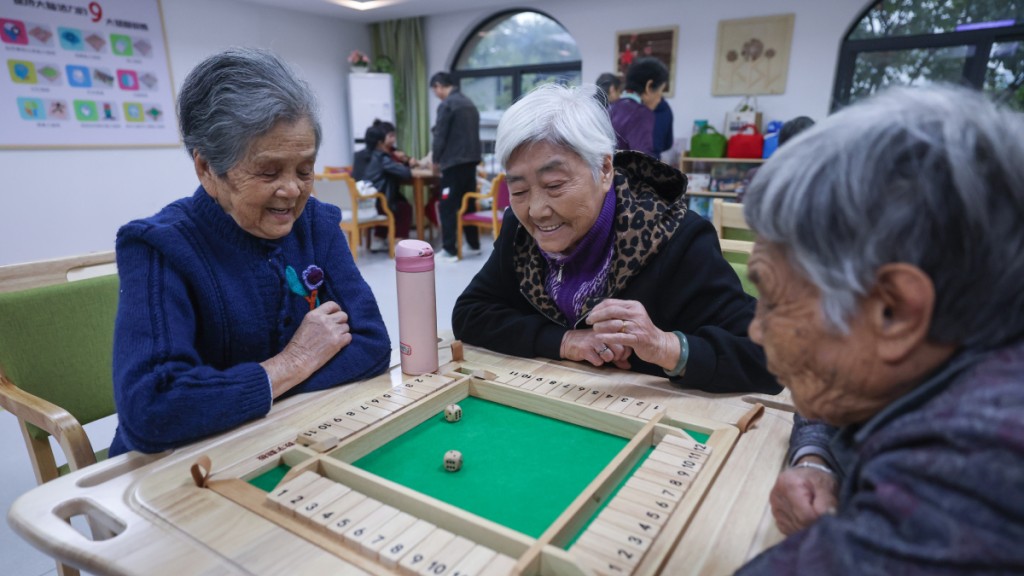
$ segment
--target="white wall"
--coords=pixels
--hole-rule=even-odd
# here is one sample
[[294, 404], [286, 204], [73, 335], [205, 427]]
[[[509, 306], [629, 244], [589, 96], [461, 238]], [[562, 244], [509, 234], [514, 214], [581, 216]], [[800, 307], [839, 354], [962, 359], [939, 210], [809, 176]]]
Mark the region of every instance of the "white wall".
[[[694, 119], [707, 119], [721, 131], [725, 114], [739, 103], [740, 97], [712, 97], [711, 90], [718, 22], [722, 20], [792, 13], [796, 15], [786, 91], [783, 95], [758, 96], [765, 122], [772, 119], [786, 120], [803, 114], [819, 120], [828, 113], [840, 42], [848, 27], [867, 5], [869, 0], [658, 0], [627, 2], [621, 0], [591, 0], [585, 3], [560, 0], [535, 1], [525, 0], [520, 5], [546, 13], [561, 23], [576, 40], [582, 57], [584, 82], [593, 82], [601, 73], [614, 70], [615, 56], [615, 31], [673, 26], [679, 27], [674, 94], [668, 101], [674, 112], [674, 130], [676, 137], [689, 137]], [[447, 69], [453, 63], [456, 51], [470, 32], [493, 14], [493, 9], [431, 17], [426, 20], [427, 60], [430, 73]], [[432, 122], [438, 102], [432, 96]]]
[[[524, 0], [521, 6], [539, 9], [560, 21], [577, 40], [583, 59], [583, 77], [587, 82], [612, 69], [615, 56], [613, 38], [616, 31], [678, 24], [677, 89], [669, 101], [675, 112], [676, 136], [688, 136], [694, 118], [706, 118], [719, 124], [738, 97], [711, 97], [712, 65], [718, 20], [794, 12], [796, 19], [786, 94], [759, 97], [766, 119], [786, 119], [803, 114], [821, 119], [828, 110], [840, 38], [869, 0], [648, 0], [632, 3], [615, 0]], [[0, 173], [4, 174], [0, 228], [0, 265], [112, 249], [117, 228], [128, 220], [149, 215], [175, 199], [191, 194], [197, 184], [190, 162], [180, 148], [150, 149], [0, 151]], [[173, 77], [177, 87], [191, 68], [206, 55], [232, 45], [260, 46], [276, 50], [308, 80], [320, 99], [325, 140], [321, 148], [318, 169], [327, 164], [347, 164], [351, 156], [346, 100], [347, 70], [344, 58], [353, 49], [369, 50], [370, 43], [367, 25], [229, 0], [163, 0], [163, 9]], [[467, 33], [493, 13], [489, 8], [426, 18], [427, 61], [430, 72], [447, 69]], [[431, 115], [439, 102], [431, 95]]]
[[[0, 151], [0, 173], [4, 174], [0, 228], [0, 265], [113, 249], [117, 228], [131, 219], [148, 216], [175, 199], [191, 194], [198, 184], [191, 163], [181, 148], [148, 149]], [[344, 59], [352, 49], [370, 50], [369, 34], [367, 25], [229, 0], [164, 0], [162, 4], [175, 93], [189, 70], [203, 58], [219, 50], [234, 45], [270, 48], [283, 57], [309, 82], [319, 98], [324, 138], [316, 166], [350, 163], [351, 154], [346, 101], [348, 68]]]

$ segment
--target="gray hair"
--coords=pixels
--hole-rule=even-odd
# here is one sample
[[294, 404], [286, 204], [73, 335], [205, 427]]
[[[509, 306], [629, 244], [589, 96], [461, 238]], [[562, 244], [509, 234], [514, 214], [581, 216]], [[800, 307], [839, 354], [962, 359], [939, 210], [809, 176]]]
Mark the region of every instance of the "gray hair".
[[792, 265], [821, 291], [823, 312], [834, 328], [845, 333], [858, 300], [872, 289], [879, 266], [900, 261], [914, 265], [930, 276], [937, 295], [929, 337], [937, 342], [984, 348], [1005, 344], [1024, 332], [1024, 183], [1024, 116], [994, 105], [981, 94], [962, 88], [934, 86], [892, 90], [839, 112], [794, 138], [763, 166], [748, 189], [744, 202], [744, 216], [761, 240], [781, 245]]
[[270, 131], [280, 121], [292, 123], [305, 118], [313, 124], [317, 150], [321, 141], [321, 128], [316, 100], [308, 84], [298, 78], [286, 64], [269, 51], [249, 48], [231, 48], [207, 58], [190, 71], [184, 82], [178, 98], [179, 124], [186, 152], [191, 159], [195, 151], [208, 161], [215, 174], [222, 177], [243, 158], [252, 140]]
[[569, 87], [553, 84], [544, 84], [534, 89], [522, 97], [503, 114], [497, 129], [495, 153], [501, 165], [505, 168], [512, 153], [523, 145], [546, 142], [570, 149], [591, 167], [595, 180], [599, 180], [601, 167], [605, 157], [614, 154], [616, 139], [607, 110], [595, 97], [596, 86]]

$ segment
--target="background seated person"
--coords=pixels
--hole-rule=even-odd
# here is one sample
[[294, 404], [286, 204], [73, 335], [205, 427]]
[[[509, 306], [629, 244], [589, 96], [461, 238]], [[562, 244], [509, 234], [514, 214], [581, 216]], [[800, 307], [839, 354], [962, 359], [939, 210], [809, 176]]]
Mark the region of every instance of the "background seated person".
[[1024, 119], [1018, 114], [998, 108], [979, 94], [957, 88], [900, 89], [842, 110], [780, 148], [761, 169], [746, 193], [745, 215], [758, 238], [748, 266], [762, 297], [749, 334], [765, 347], [771, 369], [789, 390], [800, 414], [791, 441], [791, 461], [798, 465], [782, 473], [770, 498], [777, 524], [789, 538], [755, 558], [740, 574], [1020, 574], [1024, 566], [1024, 346], [1024, 152]]
[[[409, 238], [412, 216], [412, 206], [401, 192], [401, 182], [411, 179], [412, 175], [409, 167], [393, 159], [387, 145], [387, 134], [383, 128], [375, 126], [367, 129], [365, 139], [367, 149], [372, 151], [363, 179], [372, 183], [374, 188], [388, 199], [388, 205], [395, 218], [395, 231], [396, 239]], [[383, 213], [382, 209], [378, 206], [378, 212]]]
[[286, 393], [318, 390], [374, 376], [388, 369], [391, 345], [374, 297], [354, 264], [339, 224], [340, 210], [310, 198], [321, 131], [313, 93], [281, 61], [266, 51], [232, 48], [198, 64], [186, 78], [177, 99], [182, 138], [201, 184], [192, 196], [174, 202], [152, 217], [128, 223], [118, 232], [116, 247], [121, 292], [115, 330], [113, 369], [119, 424], [109, 452], [112, 456], [130, 450], [154, 452], [180, 446], [266, 415], [274, 399]]
[[621, 96], [622, 84], [622, 80], [618, 75], [606, 72], [601, 74], [595, 82], [599, 90], [594, 94], [602, 104], [609, 106], [619, 100]]
[[395, 125], [390, 122], [374, 119], [373, 126], [382, 130], [385, 134], [385, 146], [387, 151], [394, 161], [409, 167], [414, 168], [418, 166], [418, 161], [414, 158], [409, 157], [406, 153], [397, 148], [397, 134]]
[[626, 72], [624, 88], [619, 99], [609, 107], [608, 111], [616, 137], [616, 149], [621, 150], [635, 150], [657, 158], [654, 134], [656, 121], [655, 110], [662, 101], [669, 75], [667, 67], [658, 59], [651, 57], [646, 57], [637, 60], [630, 65]]
[[780, 391], [778, 385], [765, 368], [763, 351], [745, 335], [757, 301], [743, 292], [737, 274], [723, 258], [713, 225], [687, 210], [682, 198], [687, 179], [679, 171], [637, 152], [614, 153], [615, 136], [604, 108], [590, 89], [545, 85], [527, 94], [504, 113], [497, 130], [496, 154], [505, 169], [512, 207], [489, 259], [458, 300], [453, 311], [454, 335], [466, 342], [510, 355], [586, 361], [596, 366], [607, 364], [671, 378], [675, 384], [715, 391]]

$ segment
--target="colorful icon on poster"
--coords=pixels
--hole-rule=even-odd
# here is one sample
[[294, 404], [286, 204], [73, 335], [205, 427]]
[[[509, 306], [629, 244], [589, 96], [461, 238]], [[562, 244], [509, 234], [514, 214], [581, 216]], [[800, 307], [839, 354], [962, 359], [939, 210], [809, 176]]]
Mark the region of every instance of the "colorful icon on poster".
[[139, 90], [139, 82], [136, 71], [130, 70], [117, 69], [116, 74], [120, 88], [124, 90]]
[[48, 25], [28, 24], [30, 27], [28, 34], [35, 42], [37, 44], [45, 46], [52, 46], [52, 41], [53, 34]]
[[48, 100], [46, 104], [48, 118], [54, 120], [66, 120], [69, 118], [67, 105], [65, 101], [61, 100]]
[[151, 121], [155, 122], [159, 121], [162, 117], [163, 113], [161, 108], [155, 105], [151, 105], [146, 111], [146, 115], [148, 116]]
[[90, 69], [88, 67], [75, 65], [66, 65], [66, 75], [68, 80], [68, 84], [73, 87], [86, 88], [92, 87], [92, 82]]
[[124, 117], [127, 122], [144, 122], [145, 116], [143, 105], [137, 102], [126, 102], [123, 104], [124, 112]]
[[115, 103], [109, 102], [101, 102], [101, 119], [105, 121], [114, 121], [118, 120], [118, 119], [115, 113]]
[[99, 118], [99, 111], [96, 102], [87, 100], [74, 100], [73, 103], [75, 116], [78, 121], [86, 122], [97, 121]]
[[24, 22], [10, 19], [0, 18], [0, 40], [5, 43], [19, 45], [27, 45], [29, 41]]
[[133, 56], [133, 45], [130, 36], [117, 34], [110, 34], [111, 47], [113, 54], [120, 56]]
[[58, 36], [60, 40], [60, 44], [63, 49], [73, 51], [80, 51], [84, 50], [85, 46], [83, 39], [83, 33], [79, 30], [74, 28], [58, 27]]
[[95, 52], [102, 52], [106, 45], [106, 41], [103, 37], [98, 34], [93, 33], [85, 38], [85, 43], [89, 45]]
[[98, 84], [108, 88], [112, 88], [114, 84], [114, 76], [108, 69], [100, 68], [95, 68], [92, 70], [93, 80]]
[[152, 54], [152, 46], [148, 40], [142, 39], [136, 39], [133, 45], [135, 52], [143, 56], [148, 57]]
[[43, 78], [51, 85], [56, 85], [60, 84], [61, 76], [60, 69], [56, 66], [48, 64], [42, 64], [37, 70], [39, 76]]
[[12, 81], [18, 84], [36, 84], [38, 80], [35, 66], [32, 62], [20, 60], [7, 60], [8, 68]]
[[42, 120], [46, 118], [42, 100], [37, 98], [18, 97], [17, 101], [21, 118], [27, 120]]

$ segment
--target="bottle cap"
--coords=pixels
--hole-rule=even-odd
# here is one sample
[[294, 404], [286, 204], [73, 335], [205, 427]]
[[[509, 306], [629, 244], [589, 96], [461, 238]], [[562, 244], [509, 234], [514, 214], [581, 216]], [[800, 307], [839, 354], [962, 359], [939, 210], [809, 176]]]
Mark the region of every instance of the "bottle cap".
[[422, 272], [434, 270], [434, 252], [430, 244], [420, 240], [410, 239], [406, 239], [397, 244], [395, 252], [396, 269], [400, 272]]

